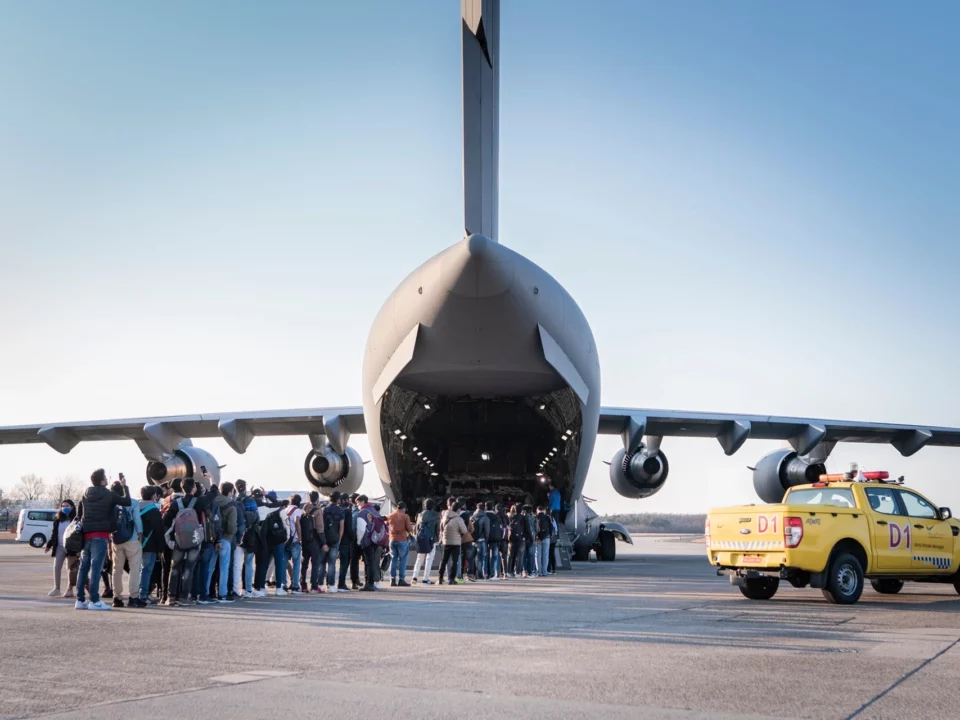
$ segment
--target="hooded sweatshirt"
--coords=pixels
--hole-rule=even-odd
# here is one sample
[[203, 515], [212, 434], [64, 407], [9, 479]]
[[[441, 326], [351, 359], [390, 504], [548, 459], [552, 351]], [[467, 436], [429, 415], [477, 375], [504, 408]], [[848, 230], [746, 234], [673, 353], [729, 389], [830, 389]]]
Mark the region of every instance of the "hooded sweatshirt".
[[452, 510], [447, 510], [444, 514], [441, 524], [441, 530], [443, 537], [443, 545], [460, 546], [462, 543], [461, 537], [468, 532], [467, 527], [463, 520], [458, 513]]
[[214, 502], [219, 508], [222, 526], [222, 539], [226, 542], [233, 542], [236, 537], [237, 531], [237, 513], [236, 506], [232, 499], [223, 494], [219, 494], [214, 497]]

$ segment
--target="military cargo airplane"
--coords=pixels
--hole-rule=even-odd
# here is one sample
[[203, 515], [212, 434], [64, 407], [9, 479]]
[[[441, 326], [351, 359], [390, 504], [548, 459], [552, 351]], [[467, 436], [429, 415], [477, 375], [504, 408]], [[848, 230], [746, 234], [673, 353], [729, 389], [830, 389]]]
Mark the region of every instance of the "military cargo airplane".
[[255, 436], [305, 435], [311, 444], [303, 466], [308, 481], [325, 493], [356, 491], [363, 479], [364, 463], [348, 442], [353, 434], [367, 433], [373, 461], [387, 499], [417, 510], [423, 498], [453, 495], [544, 503], [549, 480], [560, 491], [567, 509], [563, 523], [578, 560], [595, 548], [601, 560], [615, 558], [615, 539], [631, 542], [621, 525], [601, 524], [582, 494], [598, 433], [620, 435], [624, 444], [609, 462], [610, 482], [626, 498], [646, 498], [661, 490], [669, 475], [669, 464], [661, 442], [668, 436], [715, 438], [728, 456], [738, 451], [749, 438], [787, 440], [790, 446], [765, 455], [754, 467], [754, 488], [765, 502], [779, 502], [787, 487], [816, 480], [836, 442], [891, 443], [906, 457], [929, 445], [960, 446], [960, 428], [600, 406], [602, 366], [590, 326], [577, 304], [558, 281], [526, 257], [498, 242], [498, 178], [500, 9], [498, 0], [461, 0], [464, 237], [414, 270], [387, 298], [369, 331], [362, 371], [362, 394], [359, 406], [210, 414], [0, 427], [0, 444], [42, 442], [65, 454], [82, 441], [132, 439], [147, 458], [146, 477], [151, 484], [196, 474], [202, 465], [218, 480], [218, 462], [191, 440], [221, 436], [236, 453], [244, 453]]

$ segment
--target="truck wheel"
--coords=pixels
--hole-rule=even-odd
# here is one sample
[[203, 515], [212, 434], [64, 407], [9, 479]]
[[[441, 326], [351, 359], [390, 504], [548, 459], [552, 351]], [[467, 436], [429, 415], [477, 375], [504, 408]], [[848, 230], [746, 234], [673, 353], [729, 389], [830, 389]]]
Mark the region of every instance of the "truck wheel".
[[780, 579], [772, 577], [760, 577], [758, 578], [744, 578], [739, 585], [739, 589], [744, 596], [752, 600], [770, 600], [778, 590]]
[[598, 559], [602, 561], [614, 561], [616, 557], [616, 538], [612, 532], [604, 530], [599, 533], [598, 542], [599, 547], [598, 552]]
[[822, 591], [825, 598], [832, 603], [839, 604], [853, 604], [857, 602], [862, 593], [864, 585], [864, 578], [862, 566], [856, 557], [848, 553], [840, 553], [832, 561], [829, 568], [825, 585]]
[[871, 580], [871, 584], [875, 591], [882, 594], [898, 594], [905, 584], [902, 580], [894, 579], [876, 579]]

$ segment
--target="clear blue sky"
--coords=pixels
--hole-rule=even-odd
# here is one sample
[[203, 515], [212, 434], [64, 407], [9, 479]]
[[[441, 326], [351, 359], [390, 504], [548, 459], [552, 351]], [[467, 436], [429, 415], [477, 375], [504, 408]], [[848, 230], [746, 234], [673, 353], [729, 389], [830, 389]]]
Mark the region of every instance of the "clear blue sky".
[[[4, 3], [0, 13], [0, 424], [359, 403], [362, 349], [370, 322], [392, 288], [427, 257], [459, 239], [462, 230], [458, 1], [409, 3]], [[504, 2], [502, 15], [500, 239], [554, 273], [578, 301], [592, 324], [602, 358], [605, 404], [960, 425], [960, 382], [957, 377], [960, 246], [960, 42], [960, 6], [952, 2], [778, 3]], [[622, 500], [611, 490], [604, 465], [618, 442], [599, 441], [587, 492], [603, 511], [693, 510], [754, 497], [746, 469], [772, 445], [753, 441], [729, 460], [713, 441], [667, 441], [673, 473], [665, 490], [647, 502]], [[133, 443], [86, 444], [64, 457], [44, 446], [0, 449], [0, 487], [10, 488], [22, 473], [87, 475], [98, 464], [140, 479], [144, 462]], [[838, 468], [851, 459], [907, 474], [918, 488], [960, 508], [959, 451], [929, 449], [906, 461], [889, 448], [846, 447], [835, 452]], [[219, 441], [206, 444], [228, 465], [223, 474], [281, 488], [301, 487], [306, 438], [259, 439], [240, 457]]]

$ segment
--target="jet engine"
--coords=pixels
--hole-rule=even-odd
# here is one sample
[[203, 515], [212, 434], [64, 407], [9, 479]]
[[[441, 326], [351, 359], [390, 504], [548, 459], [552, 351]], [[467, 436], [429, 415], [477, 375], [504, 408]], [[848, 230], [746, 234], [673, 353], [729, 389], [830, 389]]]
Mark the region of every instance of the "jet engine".
[[359, 454], [352, 448], [348, 446], [342, 455], [335, 452], [328, 443], [321, 452], [311, 449], [306, 458], [304, 468], [307, 479], [322, 495], [329, 496], [335, 491], [347, 494], [355, 493], [362, 483], [364, 471], [364, 464]]
[[782, 449], [768, 453], [757, 464], [753, 471], [753, 480], [756, 493], [766, 503], [778, 503], [782, 500], [786, 490], [793, 486], [816, 482], [821, 474], [827, 473], [825, 464], [807, 458], [790, 449]]
[[[206, 488], [210, 485], [211, 480], [219, 485], [220, 478], [220, 468], [215, 458], [208, 452], [200, 448], [189, 445], [182, 445], [163, 461], [152, 461], [148, 463], [146, 470], [146, 479], [148, 484], [157, 485], [170, 482], [177, 478], [183, 479], [192, 477]], [[206, 479], [202, 473], [202, 468], [206, 468], [207, 474]]]
[[641, 447], [636, 453], [629, 455], [622, 449], [617, 452], [610, 464], [610, 479], [615, 490], [622, 496], [635, 499], [651, 497], [662, 488], [668, 475], [669, 465], [665, 454], [659, 450], [652, 450]]

